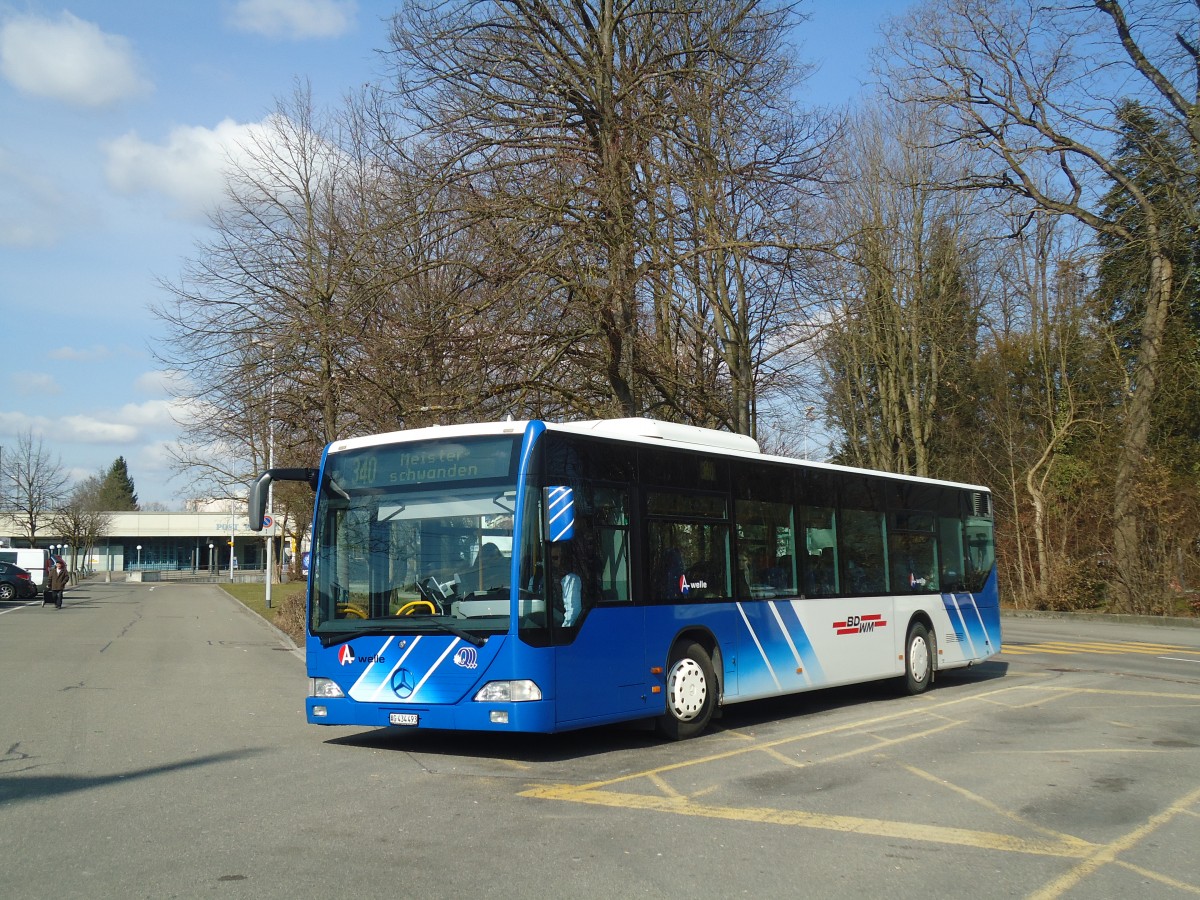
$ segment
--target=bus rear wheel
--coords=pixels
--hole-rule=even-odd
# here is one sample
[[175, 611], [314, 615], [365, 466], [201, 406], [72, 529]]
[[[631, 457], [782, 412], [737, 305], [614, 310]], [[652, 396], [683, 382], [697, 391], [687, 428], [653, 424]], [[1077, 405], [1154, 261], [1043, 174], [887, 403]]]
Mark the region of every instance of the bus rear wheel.
[[707, 727], [712, 716], [717, 696], [717, 684], [711, 659], [704, 647], [693, 641], [681, 641], [672, 648], [666, 681], [666, 713], [657, 720], [656, 729], [660, 735], [672, 740], [686, 739], [702, 733]]
[[921, 694], [931, 686], [933, 671], [933, 650], [929, 632], [925, 625], [916, 621], [909, 629], [906, 643], [905, 666], [905, 683], [908, 694]]

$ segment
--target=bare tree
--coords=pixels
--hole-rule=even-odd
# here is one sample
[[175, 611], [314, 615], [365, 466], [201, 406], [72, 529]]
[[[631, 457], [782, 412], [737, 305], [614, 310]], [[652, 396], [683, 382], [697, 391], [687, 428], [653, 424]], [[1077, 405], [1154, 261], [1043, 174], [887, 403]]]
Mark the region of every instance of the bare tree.
[[[1113, 492], [1113, 539], [1115, 583], [1122, 607], [1133, 610], [1141, 571], [1136, 483], [1151, 452], [1152, 419], [1164, 338], [1177, 284], [1161, 226], [1161, 209], [1111, 154], [1117, 139], [1120, 103], [1138, 97], [1189, 138], [1193, 148], [1186, 171], [1176, 173], [1181, 183], [1195, 183], [1200, 137], [1200, 114], [1196, 86], [1200, 26], [1192, 0], [1158, 0], [1154, 2], [1101, 0], [1080, 4], [1047, 4], [1032, 0], [931, 0], [892, 30], [890, 46], [900, 65], [890, 73], [903, 97], [947, 111], [947, 139], [974, 147], [992, 164], [962, 181], [964, 186], [1018, 195], [1053, 213], [1071, 216], [1098, 232], [1143, 246], [1149, 273], [1140, 324], [1139, 341], [1127, 394]], [[1140, 214], [1136, 232], [1124, 222], [1103, 216], [1099, 207], [1102, 192], [1111, 183]]]
[[657, 412], [750, 431], [755, 367], [770, 303], [789, 298], [780, 289], [756, 308], [761, 270], [771, 264], [764, 248], [794, 243], [794, 198], [803, 169], [817, 167], [807, 131], [792, 127], [785, 91], [797, 74], [782, 51], [780, 36], [796, 19], [791, 4], [738, 3], [696, 6], [640, 0], [628, 4], [461, 0], [409, 3], [394, 22], [397, 97], [414, 121], [415, 140], [394, 143], [433, 153], [432, 177], [455, 188], [445, 195], [461, 202], [457, 228], [486, 226], [496, 293], [538, 327], [553, 326], [535, 361], [530, 397], [556, 397], [562, 409], [609, 416]]
[[980, 413], [974, 434], [978, 456], [987, 467], [979, 478], [997, 486], [997, 507], [1012, 526], [1004, 531], [1006, 575], [1017, 603], [1072, 608], [1097, 602], [1087, 583], [1095, 578], [1100, 529], [1093, 525], [1102, 496], [1094, 476], [1104, 454], [1094, 454], [1092, 441], [1104, 424], [1106, 389], [1115, 367], [1093, 315], [1089, 248], [1069, 219], [1040, 211], [1014, 209], [1011, 218], [1028, 224], [1000, 245], [989, 261], [996, 271], [993, 285], [998, 295], [990, 307], [977, 380], [980, 386]]
[[834, 303], [825, 351], [832, 418], [846, 435], [845, 455], [857, 465], [927, 476], [934, 474], [934, 442], [946, 425], [955, 380], [947, 375], [973, 360], [982, 302], [975, 282], [972, 222], [979, 220], [979, 212], [968, 208], [965, 196], [941, 188], [964, 170], [963, 161], [930, 154], [923, 149], [933, 125], [927, 113], [890, 105], [859, 116], [851, 130], [838, 190], [834, 191], [830, 218], [836, 229], [841, 262], [831, 268], [827, 290]]
[[[341, 434], [348, 422], [343, 386], [354, 364], [357, 340], [375, 285], [362, 282], [363, 263], [375, 232], [364, 222], [364, 187], [371, 179], [366, 160], [346, 151], [332, 123], [318, 120], [307, 89], [299, 87], [289, 103], [280, 103], [267, 128], [230, 163], [226, 205], [212, 215], [212, 233], [176, 283], [164, 284], [172, 299], [154, 309], [170, 330], [160, 358], [185, 376], [193, 410], [179, 459], [180, 466], [209, 481], [215, 495], [232, 492], [266, 463], [271, 436], [277, 441], [275, 457], [284, 464], [295, 455], [311, 461], [322, 446]], [[287, 425], [272, 431], [272, 421]]]
[[98, 539], [108, 535], [112, 517], [104, 510], [105, 478], [101, 475], [88, 477], [76, 485], [60, 508], [56, 510], [48, 528], [62, 538], [66, 538], [72, 552], [72, 557], [68, 562], [69, 571], [78, 574], [82, 568], [86, 572], [87, 564], [80, 561], [89, 560]]
[[14, 520], [21, 529], [23, 538], [33, 547], [39, 530], [43, 529], [65, 497], [67, 477], [62, 468], [61, 459], [51, 456], [40, 436], [35, 437], [31, 428], [18, 435], [16, 447], [6, 454], [5, 470], [8, 500], [14, 512]]

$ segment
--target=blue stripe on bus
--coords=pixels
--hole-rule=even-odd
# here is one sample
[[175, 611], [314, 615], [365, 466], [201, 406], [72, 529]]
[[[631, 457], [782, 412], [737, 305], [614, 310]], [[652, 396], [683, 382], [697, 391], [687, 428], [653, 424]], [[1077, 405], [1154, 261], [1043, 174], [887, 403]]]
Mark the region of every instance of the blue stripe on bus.
[[794, 601], [760, 601], [736, 604], [744, 630], [738, 645], [738, 682], [736, 694], [740, 697], [765, 696], [781, 692], [795, 691], [824, 684], [826, 676], [797, 611]]

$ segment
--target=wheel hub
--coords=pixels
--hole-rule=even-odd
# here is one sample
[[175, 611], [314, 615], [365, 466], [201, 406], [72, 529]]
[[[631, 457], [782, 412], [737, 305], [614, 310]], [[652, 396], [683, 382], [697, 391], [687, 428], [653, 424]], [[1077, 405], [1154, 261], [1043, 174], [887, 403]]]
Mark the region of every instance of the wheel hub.
[[697, 662], [691, 659], [682, 659], [672, 668], [667, 687], [669, 706], [675, 718], [681, 721], [689, 721], [699, 715], [703, 708], [707, 697], [707, 686], [703, 671]]
[[913, 639], [909, 652], [910, 662], [910, 667], [913, 678], [918, 681], [924, 681], [929, 674], [930, 656], [928, 644], [923, 639]]

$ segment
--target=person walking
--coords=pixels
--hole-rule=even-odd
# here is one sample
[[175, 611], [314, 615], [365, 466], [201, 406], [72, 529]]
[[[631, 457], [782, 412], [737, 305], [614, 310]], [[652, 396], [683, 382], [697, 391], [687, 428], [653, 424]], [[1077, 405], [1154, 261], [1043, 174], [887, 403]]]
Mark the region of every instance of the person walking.
[[52, 593], [56, 608], [61, 610], [63, 601], [63, 594], [69, 583], [70, 578], [65, 561], [60, 558], [48, 578], [47, 593]]

